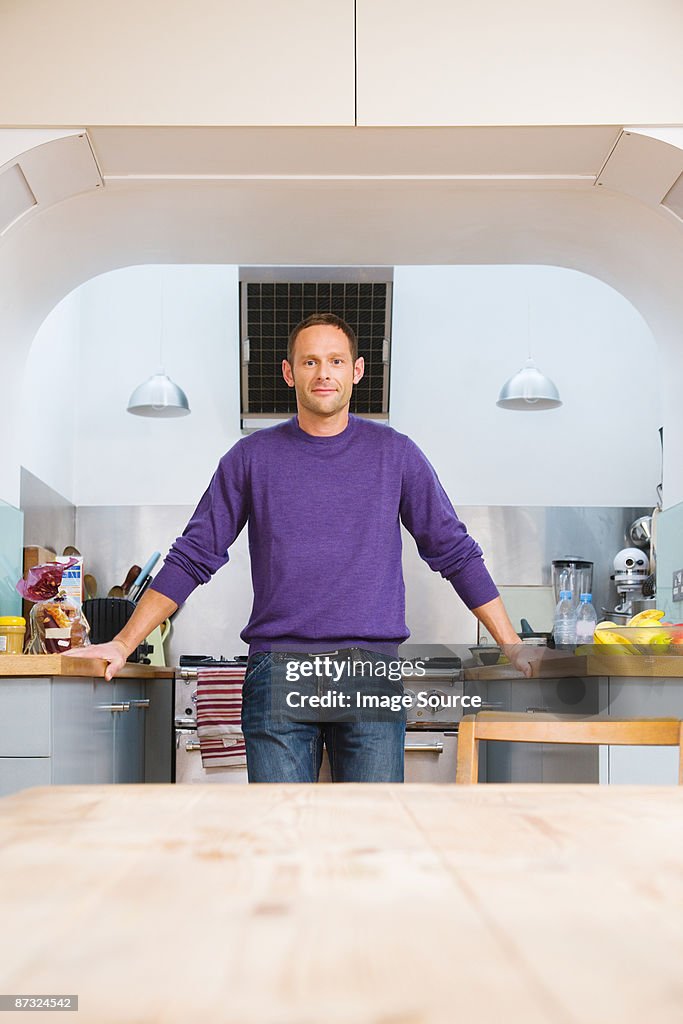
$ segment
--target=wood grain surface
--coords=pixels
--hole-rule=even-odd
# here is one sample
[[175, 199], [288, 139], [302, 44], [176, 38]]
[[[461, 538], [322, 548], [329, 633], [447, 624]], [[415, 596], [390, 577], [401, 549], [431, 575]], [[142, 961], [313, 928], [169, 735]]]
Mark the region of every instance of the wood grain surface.
[[[57, 654], [37, 655], [0, 655], [0, 678], [26, 676], [103, 677], [106, 666], [104, 659], [91, 658], [72, 658]], [[174, 669], [128, 663], [123, 668], [117, 677], [130, 678], [146, 678], [173, 677]]]
[[[601, 677], [605, 676], [651, 678], [662, 677], [683, 678], [683, 655], [614, 654], [592, 653], [588, 655], [563, 656], [553, 652], [546, 652], [543, 662], [534, 667], [534, 677], [543, 678], [586, 677]], [[464, 674], [466, 680], [500, 681], [524, 678], [509, 662], [497, 665], [466, 668]]]
[[[0, 801], [0, 886], [4, 943], [0, 966], [0, 991], [7, 993], [77, 993], [79, 1022], [229, 1022], [233, 1024], [501, 1024], [680, 1023], [683, 1015], [683, 791], [676, 787], [343, 785], [327, 786], [145, 786], [35, 788]], [[10, 1012], [2, 1020], [26, 1019]]]

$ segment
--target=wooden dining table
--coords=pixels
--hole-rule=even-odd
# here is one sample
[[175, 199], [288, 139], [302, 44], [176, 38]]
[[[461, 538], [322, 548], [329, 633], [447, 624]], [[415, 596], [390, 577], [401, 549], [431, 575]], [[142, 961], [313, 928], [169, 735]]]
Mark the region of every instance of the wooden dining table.
[[[1, 994], [77, 994], [78, 1012], [66, 1020], [174, 1024], [428, 1024], [524, 1022], [528, 1024], [680, 1024], [683, 1019], [683, 787], [612, 787], [584, 785], [345, 785], [166, 785], [50, 787], [26, 790], [0, 800]], [[0, 1024], [27, 1017], [14, 1011], [0, 1014]]]

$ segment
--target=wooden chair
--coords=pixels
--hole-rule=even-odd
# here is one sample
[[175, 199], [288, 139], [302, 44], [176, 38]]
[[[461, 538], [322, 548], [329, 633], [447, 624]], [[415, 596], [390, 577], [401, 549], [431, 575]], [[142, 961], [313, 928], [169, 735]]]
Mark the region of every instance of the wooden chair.
[[479, 740], [519, 742], [582, 744], [648, 745], [679, 746], [679, 784], [683, 784], [683, 722], [678, 719], [636, 719], [630, 720], [590, 719], [541, 713], [485, 712], [464, 716], [459, 725], [458, 733], [456, 783], [478, 783]]

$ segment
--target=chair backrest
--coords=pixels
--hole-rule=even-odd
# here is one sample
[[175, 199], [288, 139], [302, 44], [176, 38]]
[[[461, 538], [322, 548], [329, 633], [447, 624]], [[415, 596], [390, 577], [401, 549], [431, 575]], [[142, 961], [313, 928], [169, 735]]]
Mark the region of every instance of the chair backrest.
[[683, 723], [678, 719], [590, 719], [541, 713], [481, 712], [475, 715], [467, 715], [459, 722], [458, 733], [456, 783], [476, 783], [478, 779], [479, 740], [520, 742], [582, 744], [648, 745], [679, 746], [679, 783], [683, 784]]

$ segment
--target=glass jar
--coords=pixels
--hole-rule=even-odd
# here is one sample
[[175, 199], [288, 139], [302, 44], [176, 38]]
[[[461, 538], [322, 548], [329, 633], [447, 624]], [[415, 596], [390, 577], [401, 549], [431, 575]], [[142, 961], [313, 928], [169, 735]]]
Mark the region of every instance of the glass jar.
[[26, 625], [26, 621], [23, 617], [17, 616], [0, 616], [0, 654], [19, 655], [23, 654], [24, 638]]

